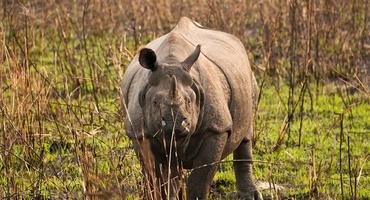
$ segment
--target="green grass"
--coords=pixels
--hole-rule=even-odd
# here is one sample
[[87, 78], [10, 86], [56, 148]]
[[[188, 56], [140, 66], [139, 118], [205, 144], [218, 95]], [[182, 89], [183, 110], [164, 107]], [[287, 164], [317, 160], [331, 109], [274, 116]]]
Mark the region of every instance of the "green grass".
[[[39, 197], [50, 198], [80, 199], [85, 195], [119, 198], [124, 195], [128, 199], [138, 199], [142, 190], [142, 180], [140, 165], [132, 148], [131, 142], [124, 133], [123, 115], [120, 109], [119, 90], [119, 81], [129, 61], [122, 53], [118, 44], [123, 42], [116, 38], [106, 39], [88, 40], [89, 53], [93, 66], [91, 72], [84, 51], [75, 47], [81, 44], [77, 39], [59, 47], [60, 40], [51, 38], [55, 44], [49, 46], [46, 38], [38, 38], [38, 46], [31, 53], [30, 57], [39, 72], [31, 66], [26, 70], [20, 66], [16, 66], [11, 58], [4, 63], [5, 68], [0, 68], [0, 74], [2, 82], [1, 105], [8, 116], [0, 115], [2, 136], [0, 142], [3, 148], [0, 155], [0, 197], [16, 196], [32, 199]], [[289, 88], [286, 84], [280, 82], [280, 88], [276, 88], [274, 82], [264, 85], [260, 101], [255, 130], [258, 138], [254, 147], [254, 159], [262, 162], [255, 162], [254, 169], [256, 180], [278, 184], [286, 188], [279, 194], [283, 197], [294, 197], [298, 199], [306, 199], [316, 193], [323, 199], [329, 198], [337, 199], [341, 198], [340, 187], [339, 153], [340, 137], [340, 113], [344, 113], [344, 134], [342, 158], [344, 195], [349, 198], [350, 185], [348, 170], [347, 136], [350, 137], [351, 166], [350, 170], [352, 187], [354, 185], [354, 177], [363, 169], [357, 189], [357, 198], [370, 198], [370, 141], [370, 105], [369, 97], [362, 93], [355, 93], [346, 97], [343, 86], [330, 83], [320, 86], [318, 96], [313, 92], [313, 104], [312, 111], [309, 94], [305, 93], [301, 145], [298, 147], [300, 124], [299, 105], [281, 146], [276, 151], [272, 151], [287, 113], [287, 103]], [[235, 191], [235, 180], [231, 161], [221, 165], [212, 185], [211, 198], [216, 199], [223, 198]], [[135, 53], [132, 39], [124, 44], [131, 54]], [[71, 58], [64, 57], [66, 51], [71, 51]], [[94, 95], [92, 83], [98, 88]], [[269, 196], [271, 191], [264, 191], [264, 196]], [[315, 92], [316, 87], [311, 83], [310, 88]], [[48, 79], [48, 84], [39, 73]], [[94, 104], [97, 99], [99, 108]], [[11, 112], [18, 109], [22, 112]], [[21, 60], [21, 56], [13, 58]], [[32, 87], [27, 86], [27, 80]], [[226, 159], [232, 160], [232, 155]], [[296, 95], [300, 88], [296, 88]], [[351, 105], [349, 110], [346, 105]]]
[[[328, 94], [324, 85], [324, 92], [314, 99], [313, 110], [310, 112], [310, 103], [308, 93], [305, 97], [301, 145], [298, 144], [300, 122], [298, 114], [296, 115], [285, 138], [284, 142], [276, 152], [271, 150], [276, 142], [284, 119], [287, 113], [286, 102], [282, 102], [277, 98], [278, 94], [285, 100], [288, 95], [288, 87], [284, 85], [278, 90], [270, 85], [263, 88], [263, 94], [259, 106], [256, 131], [259, 137], [254, 148], [254, 160], [271, 161], [271, 165], [255, 162], [254, 171], [257, 180], [267, 182], [271, 181], [286, 188], [281, 193], [286, 197], [308, 198], [310, 191], [314, 189], [310, 185], [314, 180], [320, 198], [340, 198], [340, 177], [339, 156], [340, 134], [340, 118], [338, 114], [347, 110], [340, 96], [336, 93]], [[348, 199], [350, 192], [348, 169], [347, 136], [350, 136], [351, 176], [351, 183], [354, 188], [354, 177], [359, 175], [360, 165], [364, 164], [357, 190], [357, 197], [364, 198], [370, 196], [370, 179], [369, 175], [370, 169], [369, 161], [364, 165], [365, 158], [369, 157], [370, 147], [369, 141], [370, 133], [370, 109], [369, 98], [365, 95], [357, 93], [349, 97], [354, 105], [350, 110], [345, 112], [344, 119], [344, 135], [342, 159], [343, 173], [344, 194]], [[216, 180], [234, 180], [230, 171], [220, 172], [216, 175]], [[229, 181], [230, 190], [234, 190], [233, 181]], [[226, 186], [219, 187], [224, 191]], [[269, 191], [265, 191], [265, 195], [269, 195]], [[313, 158], [315, 163], [315, 168], [313, 168]]]
[[[87, 93], [81, 100], [70, 100], [67, 107], [60, 98], [54, 98], [50, 103], [49, 117], [43, 118], [45, 136], [39, 141], [34, 141], [34, 151], [22, 142], [15, 143], [12, 147], [12, 155], [9, 163], [11, 167], [7, 173], [11, 175], [11, 180], [2, 175], [0, 182], [1, 187], [12, 184], [19, 189], [21, 196], [28, 196], [32, 198], [39, 195], [49, 198], [56, 196], [70, 198], [82, 196], [87, 183], [96, 193], [109, 191], [116, 197], [124, 193], [128, 199], [136, 199], [140, 190], [141, 177], [140, 172], [140, 166], [131, 147], [131, 143], [124, 133], [123, 117], [117, 114], [119, 109], [116, 91], [112, 91], [107, 94], [98, 96], [101, 110], [98, 116], [94, 108], [91, 93]], [[271, 181], [286, 188], [280, 194], [285, 197], [307, 198], [315, 188], [318, 192], [319, 196], [323, 198], [340, 198], [339, 146], [340, 122], [338, 113], [344, 112], [346, 108], [341, 97], [336, 93], [327, 93], [325, 85], [322, 93], [318, 97], [314, 96], [313, 110], [310, 110], [310, 103], [308, 93], [305, 97], [301, 147], [297, 145], [300, 123], [298, 114], [296, 114], [283, 143], [278, 150], [272, 151], [287, 112], [286, 103], [279, 100], [278, 95], [285, 101], [288, 95], [288, 88], [285, 84], [278, 89], [271, 85], [263, 87], [257, 118], [256, 132], [259, 136], [254, 149], [254, 159], [271, 162], [271, 164], [255, 162], [254, 171], [257, 180], [265, 182]], [[364, 165], [357, 190], [358, 197], [363, 198], [370, 196], [370, 168], [369, 163], [363, 164], [370, 151], [370, 144], [368, 140], [370, 133], [370, 111], [369, 98], [362, 94], [356, 93], [350, 97], [353, 106], [344, 114], [343, 169], [344, 194], [348, 197], [350, 189], [348, 171], [347, 136], [350, 137], [351, 170], [352, 186], [361, 166]], [[236, 190], [232, 166], [231, 162], [222, 164], [214, 179], [211, 197], [217, 199], [228, 195]], [[50, 120], [51, 115], [58, 116], [58, 121]], [[269, 196], [271, 191], [264, 191], [264, 196]], [[72, 111], [78, 113], [79, 123]], [[6, 168], [1, 161], [0, 168]], [[316, 165], [313, 169], [313, 159]], [[88, 122], [93, 119], [93, 123]], [[232, 156], [227, 157], [231, 160]]]

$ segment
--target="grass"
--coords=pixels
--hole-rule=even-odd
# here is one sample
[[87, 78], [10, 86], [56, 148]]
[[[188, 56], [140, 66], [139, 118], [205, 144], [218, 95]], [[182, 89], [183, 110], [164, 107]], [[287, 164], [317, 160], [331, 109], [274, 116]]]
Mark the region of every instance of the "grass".
[[[257, 180], [274, 183], [286, 188], [281, 192], [283, 197], [307, 198], [315, 192], [321, 199], [334, 198], [340, 198], [340, 185], [339, 156], [340, 120], [339, 113], [345, 112], [344, 125], [345, 144], [347, 144], [347, 136], [350, 136], [351, 180], [351, 185], [354, 189], [354, 177], [359, 175], [360, 166], [364, 165], [362, 176], [357, 187], [357, 198], [369, 197], [370, 178], [368, 175], [370, 167], [368, 162], [370, 149], [368, 140], [370, 123], [369, 98], [360, 94], [356, 94], [349, 96], [354, 105], [348, 112], [339, 94], [328, 94], [327, 87], [323, 88], [323, 93], [317, 97], [312, 110], [310, 110], [310, 102], [306, 101], [303, 121], [301, 146], [298, 146], [298, 141], [300, 122], [297, 116], [290, 126], [290, 137], [286, 136], [286, 140], [277, 151], [271, 151], [279, 136], [279, 132], [286, 114], [286, 102], [280, 102], [275, 96], [282, 96], [282, 99], [287, 99], [288, 87], [284, 85], [277, 90], [271, 85], [264, 87], [259, 107], [256, 130], [259, 137], [254, 148], [254, 160], [266, 161], [270, 163], [255, 163], [254, 170]], [[227, 191], [234, 190], [234, 178], [229, 177], [232, 173], [231, 164], [227, 164], [226, 171], [218, 172], [215, 179], [216, 184], [222, 182], [228, 183], [229, 187], [225, 190], [225, 185], [218, 186], [218, 190]], [[344, 193], [349, 199], [350, 193], [350, 185], [348, 171], [348, 162], [347, 145], [343, 145], [343, 167]], [[270, 191], [266, 191], [265, 195], [270, 195]]]
[[[159, 0], [157, 4], [147, 3], [143, 8], [139, 1], [122, 1], [112, 4], [108, 1], [50, 2], [39, 2], [35, 0], [15, 3], [0, 2], [0, 141], [0, 197], [6, 199], [20, 198], [29, 199], [85, 199], [139, 199], [144, 189], [139, 163], [133, 150], [131, 142], [125, 134], [120, 99], [120, 81], [128, 64], [141, 46], [171, 29], [180, 17], [186, 15], [208, 27], [233, 33], [245, 44], [253, 69], [262, 88], [255, 128], [254, 171], [257, 180], [283, 186], [282, 191], [268, 190], [263, 191], [265, 198], [328, 199], [348, 199], [355, 196], [359, 199], [370, 199], [370, 108], [368, 74], [369, 22], [368, 1], [351, 1], [349, 10], [347, 1], [326, 2], [316, 1], [184, 1], [183, 5], [171, 0]], [[222, 199], [230, 196], [235, 190], [232, 162], [224, 162], [214, 179], [211, 191], [211, 199]], [[300, 96], [303, 85], [307, 87]], [[226, 160], [233, 160], [231, 155]]]
[[[64, 105], [57, 97], [50, 101], [50, 109], [41, 120], [43, 130], [41, 135], [34, 133], [35, 140], [32, 145], [28, 146], [18, 140], [12, 144], [8, 163], [11, 167], [5, 172], [9, 175], [3, 177], [0, 181], [1, 188], [16, 187], [18, 195], [33, 197], [40, 195], [46, 198], [57, 197], [78, 198], [87, 194], [90, 187], [91, 195], [96, 196], [109, 194], [113, 196], [125, 194], [129, 198], [137, 198], [140, 180], [140, 167], [132, 149], [129, 139], [125, 136], [122, 121], [122, 116], [117, 113], [119, 106], [116, 90], [98, 96], [101, 110], [98, 114], [87, 99], [81, 96], [81, 101], [74, 99], [70, 100], [68, 105]], [[354, 186], [354, 177], [358, 175], [362, 166], [362, 173], [357, 189], [358, 198], [364, 198], [370, 196], [370, 187], [369, 164], [362, 165], [369, 156], [370, 146], [368, 141], [370, 125], [370, 106], [368, 97], [359, 93], [349, 96], [353, 105], [348, 112], [342, 98], [336, 93], [328, 93], [329, 86], [323, 86], [323, 93], [315, 98], [313, 110], [310, 110], [310, 102], [305, 100], [301, 147], [297, 145], [300, 124], [297, 116], [291, 124], [290, 135], [277, 151], [271, 151], [279, 136], [279, 132], [286, 114], [286, 102], [279, 101], [276, 96], [286, 99], [289, 88], [285, 84], [279, 88], [269, 85], [263, 88], [257, 117], [256, 132], [259, 136], [254, 149], [254, 159], [271, 163], [255, 163], [254, 168], [257, 181], [273, 182], [284, 187], [281, 195], [287, 197], [305, 198], [315, 192], [322, 198], [340, 198], [339, 145], [340, 122], [338, 113], [344, 113], [344, 135], [350, 137], [351, 170], [352, 186]], [[231, 163], [224, 163], [216, 175], [212, 189], [214, 199], [227, 194], [235, 190], [235, 180]], [[349, 196], [349, 186], [347, 145], [343, 146], [344, 195]], [[81, 124], [77, 124], [72, 113], [73, 111], [78, 113]], [[50, 120], [54, 115], [58, 116], [58, 121]], [[0, 162], [0, 168], [5, 169], [4, 162]], [[94, 120], [94, 123], [84, 124], [89, 120]], [[265, 191], [265, 195], [270, 195], [270, 191]], [[4, 96], [11, 95], [7, 91]], [[5, 189], [1, 194], [7, 194]]]

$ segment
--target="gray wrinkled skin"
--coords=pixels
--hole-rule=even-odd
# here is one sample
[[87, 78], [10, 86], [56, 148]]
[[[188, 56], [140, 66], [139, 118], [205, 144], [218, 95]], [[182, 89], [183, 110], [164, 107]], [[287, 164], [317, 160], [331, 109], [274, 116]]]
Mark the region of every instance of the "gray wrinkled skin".
[[[253, 109], [259, 91], [242, 43], [233, 35], [203, 28], [187, 18], [182, 18], [174, 29], [169, 33], [149, 43], [130, 63], [122, 81], [123, 101], [127, 116], [125, 120], [126, 132], [133, 142], [135, 150], [140, 159], [147, 184], [146, 199], [163, 199], [170, 194], [170, 199], [203, 199], [207, 199], [212, 179], [218, 166], [210, 163], [217, 163], [231, 153], [235, 154], [234, 159], [252, 160]], [[233, 162], [237, 181], [238, 197], [242, 199], [263, 199], [257, 190], [252, 177], [252, 164], [248, 162]], [[179, 181], [182, 168], [189, 169], [195, 169], [188, 178], [186, 192], [181, 189]], [[170, 185], [167, 184], [170, 179]]]

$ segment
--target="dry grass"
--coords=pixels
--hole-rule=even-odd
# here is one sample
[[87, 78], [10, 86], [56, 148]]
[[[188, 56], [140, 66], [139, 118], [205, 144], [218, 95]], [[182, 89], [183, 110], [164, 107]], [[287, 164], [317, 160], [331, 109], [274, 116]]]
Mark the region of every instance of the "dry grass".
[[[235, 34], [245, 44], [254, 70], [260, 83], [269, 82], [278, 92], [284, 84], [289, 86], [288, 95], [279, 97], [286, 107], [278, 139], [274, 146], [277, 151], [291, 137], [290, 124], [294, 120], [299, 120], [302, 128], [307, 110], [312, 110], [325, 85], [334, 83], [338, 89], [335, 93], [340, 95], [347, 110], [353, 107], [352, 93], [369, 96], [370, 37], [369, 0], [345, 1], [317, 1], [311, 0], [269, 1], [173, 0], [148, 1], [144, 0], [100, 1], [96, 0], [76, 1], [19, 1], [3, 0], [0, 4], [0, 141], [0, 197], [5, 198], [46, 198], [50, 197], [69, 198], [108, 198], [136, 194], [144, 191], [138, 163], [128, 140], [124, 135], [123, 113], [120, 108], [119, 95], [119, 82], [128, 64], [138, 49], [152, 39], [170, 30], [181, 16], [188, 16], [205, 26]], [[369, 155], [364, 155], [352, 163], [355, 172], [350, 172], [357, 180], [350, 182], [352, 196], [356, 197], [356, 184], [362, 173]], [[317, 165], [311, 165], [309, 191], [312, 198], [322, 183], [317, 180]], [[311, 155], [311, 163], [315, 163], [315, 151]], [[370, 127], [363, 127], [364, 132], [368, 131]], [[342, 111], [351, 116], [351, 111]], [[299, 138], [304, 137], [299, 130]], [[347, 176], [345, 170], [340, 175]]]

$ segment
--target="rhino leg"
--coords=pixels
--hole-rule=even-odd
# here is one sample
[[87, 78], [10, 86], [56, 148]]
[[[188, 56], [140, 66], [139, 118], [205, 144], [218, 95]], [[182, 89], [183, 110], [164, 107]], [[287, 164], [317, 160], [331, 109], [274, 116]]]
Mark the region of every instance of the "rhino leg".
[[151, 144], [149, 139], [143, 138], [141, 139], [133, 140], [134, 149], [141, 163], [142, 169], [144, 175], [145, 189], [145, 199], [152, 200], [162, 199], [161, 198], [161, 194], [159, 185], [161, 180], [157, 178], [157, 173], [155, 169], [157, 164], [151, 148]]
[[[162, 199], [167, 199], [165, 198], [169, 193], [169, 199], [174, 200], [182, 199], [182, 189], [180, 185], [181, 172], [179, 170], [179, 166], [177, 161], [172, 161], [171, 163], [171, 167], [170, 178], [168, 178], [168, 174], [169, 170], [168, 163], [162, 163], [160, 167], [161, 167], [161, 169], [159, 173], [157, 171], [157, 177], [161, 180], [161, 184], [159, 184], [163, 186], [161, 188], [162, 194]], [[169, 183], [171, 185], [168, 185], [168, 181]]]
[[[259, 200], [263, 199], [262, 196], [259, 192], [256, 187], [253, 179], [252, 168], [252, 164], [251, 162], [235, 161], [234, 164], [234, 170], [236, 178], [236, 184], [239, 198], [244, 200]], [[239, 147], [235, 150], [233, 154], [235, 160], [252, 160], [252, 145], [250, 140], [243, 140]]]
[[195, 168], [191, 173], [188, 179], [187, 188], [187, 200], [202, 199], [207, 199], [208, 194], [212, 180], [214, 176], [218, 166], [218, 164], [213, 164], [220, 161], [227, 139], [228, 133], [205, 133], [211, 135], [207, 138], [205, 138], [203, 143], [196, 157], [193, 161], [193, 168]]

